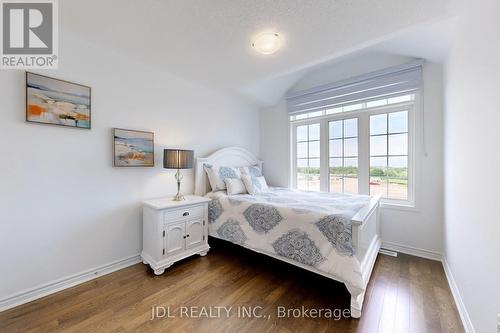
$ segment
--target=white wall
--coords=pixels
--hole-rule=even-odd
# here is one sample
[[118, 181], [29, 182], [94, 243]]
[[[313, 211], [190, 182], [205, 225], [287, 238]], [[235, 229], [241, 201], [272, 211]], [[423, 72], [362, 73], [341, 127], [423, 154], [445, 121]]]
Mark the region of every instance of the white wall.
[[[382, 209], [382, 235], [383, 241], [408, 247], [429, 251], [431, 256], [442, 251], [443, 201], [443, 140], [442, 65], [428, 62], [424, 66], [424, 91], [425, 133], [427, 156], [424, 156], [423, 145], [423, 133], [418, 133], [418, 144], [417, 159], [419, 163], [416, 183], [416, 209], [396, 209], [386, 207]], [[289, 134], [288, 119], [285, 102], [281, 101], [277, 106], [261, 110], [260, 127], [261, 133], [260, 150], [264, 165], [266, 176], [271, 184], [279, 186], [288, 186], [290, 174], [289, 159]], [[407, 62], [412, 59], [405, 57], [375, 53], [367, 53], [352, 57], [319, 69], [309, 74], [296, 84], [292, 90], [297, 91], [336, 81]]]
[[445, 254], [455, 280], [476, 332], [496, 332], [497, 315], [500, 311], [500, 224], [497, 209], [499, 205], [500, 181], [498, 175], [500, 167], [499, 140], [500, 106], [500, 46], [498, 42], [500, 3], [496, 0], [485, 0], [476, 2], [467, 2], [457, 29], [455, 42], [445, 68], [445, 82], [446, 100], [445, 125]]
[[[64, 79], [92, 86], [92, 130], [86, 130], [25, 123], [25, 90], [24, 73], [20, 71], [0, 71], [0, 178], [0, 300], [19, 292], [139, 253], [142, 247], [141, 200], [149, 198], [175, 194], [174, 171], [162, 169], [162, 149], [166, 147], [194, 148], [196, 155], [202, 156], [225, 146], [243, 146], [258, 155], [258, 112], [236, 99], [180, 79], [157, 68], [149, 67], [106, 49], [96, 46], [61, 28], [60, 70], [42, 73]], [[112, 127], [155, 131], [156, 168], [112, 168]], [[183, 189], [185, 193], [193, 192], [192, 172], [187, 170]]]

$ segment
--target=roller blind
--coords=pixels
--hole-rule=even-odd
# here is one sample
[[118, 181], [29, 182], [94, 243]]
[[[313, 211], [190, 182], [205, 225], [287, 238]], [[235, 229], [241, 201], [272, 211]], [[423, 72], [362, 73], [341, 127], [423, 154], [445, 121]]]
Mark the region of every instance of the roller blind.
[[289, 116], [351, 104], [406, 94], [420, 89], [422, 78], [422, 70], [423, 60], [417, 60], [409, 63], [366, 74], [361, 76], [297, 92], [287, 94], [286, 98]]

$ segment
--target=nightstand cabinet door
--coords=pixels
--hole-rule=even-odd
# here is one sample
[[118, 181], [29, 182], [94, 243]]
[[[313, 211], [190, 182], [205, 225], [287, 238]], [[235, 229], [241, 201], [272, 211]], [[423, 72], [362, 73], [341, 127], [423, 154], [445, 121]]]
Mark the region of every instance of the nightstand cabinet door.
[[194, 248], [203, 244], [205, 237], [204, 231], [205, 229], [203, 225], [204, 222], [203, 219], [195, 219], [197, 220], [186, 221], [186, 249]]
[[187, 223], [183, 222], [179, 222], [171, 224], [167, 224], [165, 227], [166, 234], [165, 241], [165, 255], [169, 256], [176, 253], [184, 251], [185, 237], [185, 224]]

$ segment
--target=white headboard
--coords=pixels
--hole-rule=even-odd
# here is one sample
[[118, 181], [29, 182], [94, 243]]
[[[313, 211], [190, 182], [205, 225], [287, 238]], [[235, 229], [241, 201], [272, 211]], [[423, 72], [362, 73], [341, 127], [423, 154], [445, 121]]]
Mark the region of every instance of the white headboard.
[[258, 160], [254, 155], [245, 149], [237, 147], [228, 147], [219, 150], [204, 158], [197, 158], [195, 166], [195, 194], [202, 196], [211, 191], [209, 181], [203, 166], [205, 164], [239, 167], [254, 165], [258, 164], [262, 169], [262, 161]]

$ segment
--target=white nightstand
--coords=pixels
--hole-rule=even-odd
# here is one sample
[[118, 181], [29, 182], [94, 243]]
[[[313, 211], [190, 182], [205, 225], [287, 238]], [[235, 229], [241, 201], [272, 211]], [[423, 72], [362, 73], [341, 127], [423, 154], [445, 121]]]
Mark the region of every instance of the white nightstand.
[[210, 199], [204, 197], [188, 195], [183, 201], [173, 201], [172, 198], [165, 198], [146, 201], [143, 204], [143, 250], [141, 254], [144, 264], [149, 264], [156, 275], [160, 275], [175, 262], [195, 254], [202, 256], [206, 255], [210, 248], [208, 244], [208, 203]]

